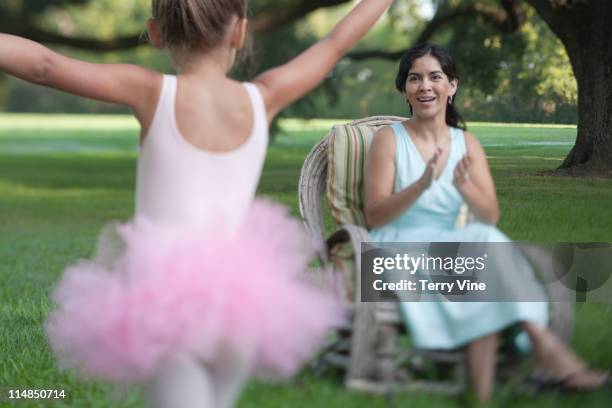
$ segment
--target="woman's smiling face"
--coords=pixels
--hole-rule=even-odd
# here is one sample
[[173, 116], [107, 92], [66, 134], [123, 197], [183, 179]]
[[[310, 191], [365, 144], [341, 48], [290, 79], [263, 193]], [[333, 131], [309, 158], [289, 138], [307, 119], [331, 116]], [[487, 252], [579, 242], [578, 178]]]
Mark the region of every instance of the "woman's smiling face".
[[425, 55], [415, 59], [408, 73], [405, 86], [405, 92], [407, 100], [412, 107], [413, 115], [420, 118], [425, 119], [432, 118], [438, 115], [445, 117], [447, 105], [450, 97], [454, 96], [457, 89], [457, 80], [450, 81], [436, 58], [430, 55]]

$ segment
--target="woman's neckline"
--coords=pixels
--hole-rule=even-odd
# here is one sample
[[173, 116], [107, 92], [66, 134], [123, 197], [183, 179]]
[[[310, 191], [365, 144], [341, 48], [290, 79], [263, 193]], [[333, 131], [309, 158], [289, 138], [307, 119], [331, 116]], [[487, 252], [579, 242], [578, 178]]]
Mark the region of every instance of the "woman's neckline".
[[[414, 150], [424, 168], [427, 168], [427, 163], [419, 150], [413, 140], [410, 132], [406, 125], [407, 125], [407, 121], [405, 121], [400, 123], [400, 127], [401, 126], [409, 143]], [[449, 144], [448, 153], [445, 164], [440, 172], [437, 177], [433, 178], [434, 181], [439, 181], [440, 178], [447, 172], [453, 148], [452, 137], [453, 128], [448, 125], [448, 136]]]

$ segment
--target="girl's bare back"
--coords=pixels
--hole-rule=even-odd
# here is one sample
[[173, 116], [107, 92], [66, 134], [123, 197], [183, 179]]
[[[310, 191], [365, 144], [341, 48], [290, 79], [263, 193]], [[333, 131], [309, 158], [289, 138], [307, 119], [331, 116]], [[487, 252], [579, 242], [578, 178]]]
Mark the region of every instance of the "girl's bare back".
[[178, 131], [183, 138], [193, 146], [206, 151], [215, 152], [228, 152], [238, 149], [247, 141], [253, 126], [253, 111], [247, 91], [243, 84], [229, 79], [214, 81], [186, 76], [179, 76], [175, 111]]

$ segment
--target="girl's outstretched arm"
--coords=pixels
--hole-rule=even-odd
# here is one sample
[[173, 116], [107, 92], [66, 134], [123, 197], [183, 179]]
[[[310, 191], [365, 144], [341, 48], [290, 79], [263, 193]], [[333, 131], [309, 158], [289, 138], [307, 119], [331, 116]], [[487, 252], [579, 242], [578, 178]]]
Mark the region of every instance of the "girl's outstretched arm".
[[307, 93], [320, 84], [327, 74], [334, 66], [371, 28], [394, 0], [363, 0], [357, 5], [337, 24], [327, 37], [321, 40], [284, 65], [268, 70], [259, 76], [253, 81], [261, 90], [266, 106], [267, 115], [270, 120], [284, 108]]
[[56, 53], [40, 44], [23, 38], [5, 34], [0, 34], [0, 70], [17, 77], [30, 82], [50, 87], [73, 94], [84, 97], [128, 106], [132, 109], [143, 128], [147, 127], [153, 116], [157, 98], [161, 87], [161, 74], [134, 65], [118, 64], [97, 64], [76, 60]]

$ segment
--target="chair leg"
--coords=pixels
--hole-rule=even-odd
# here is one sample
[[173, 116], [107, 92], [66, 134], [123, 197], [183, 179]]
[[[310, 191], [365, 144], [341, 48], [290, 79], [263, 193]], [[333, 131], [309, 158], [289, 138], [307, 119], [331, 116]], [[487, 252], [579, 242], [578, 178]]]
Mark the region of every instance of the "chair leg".
[[397, 342], [398, 332], [397, 327], [393, 324], [385, 323], [380, 325], [379, 332], [379, 340], [377, 350], [377, 379], [386, 384], [392, 385], [396, 380], [397, 359], [398, 355]]
[[346, 381], [348, 385], [351, 381], [360, 380], [372, 380], [376, 374], [376, 350], [378, 338], [378, 334], [377, 323], [375, 317], [375, 303], [357, 303], [355, 306], [355, 312], [353, 326], [353, 331], [351, 343], [350, 358]]

